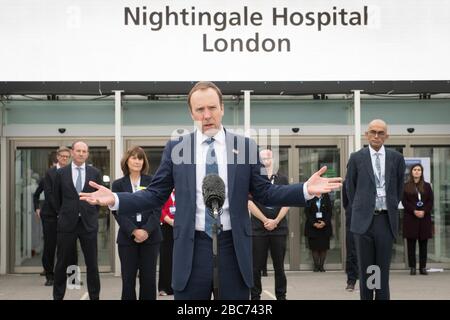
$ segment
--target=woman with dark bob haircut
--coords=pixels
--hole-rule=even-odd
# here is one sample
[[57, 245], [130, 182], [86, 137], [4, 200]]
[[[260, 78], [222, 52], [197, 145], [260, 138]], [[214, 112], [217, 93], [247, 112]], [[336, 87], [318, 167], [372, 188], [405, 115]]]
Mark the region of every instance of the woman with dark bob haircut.
[[[122, 300], [136, 300], [136, 277], [139, 269], [139, 281], [140, 285], [139, 294], [139, 300], [156, 300], [156, 266], [160, 243], [162, 239], [161, 231], [159, 226], [160, 210], [152, 210], [141, 212], [137, 212], [132, 215], [123, 215], [120, 210], [113, 212], [114, 216], [120, 227], [117, 238], [118, 250], [121, 263], [122, 283]], [[152, 176], [147, 175], [149, 168], [149, 162], [143, 149], [137, 145], [129, 149], [124, 155], [121, 161], [121, 166], [124, 176], [114, 181], [112, 187], [112, 192], [138, 192], [142, 189], [145, 189], [152, 179]]]

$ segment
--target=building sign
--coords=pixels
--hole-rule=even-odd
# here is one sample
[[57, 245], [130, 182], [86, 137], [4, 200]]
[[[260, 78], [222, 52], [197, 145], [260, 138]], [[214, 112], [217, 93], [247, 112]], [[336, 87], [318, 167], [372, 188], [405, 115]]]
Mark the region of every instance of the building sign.
[[79, 0], [1, 0], [0, 5], [0, 36], [3, 45], [0, 51], [0, 81], [193, 81], [207, 79], [217, 81], [360, 81], [383, 80], [450, 80], [450, 65], [447, 58], [450, 47], [450, 2], [445, 0], [406, 0], [398, 1], [376, 0], [289, 0], [281, 1], [259, 0], [187, 0], [124, 0], [120, 1], [100, 0], [91, 1]]

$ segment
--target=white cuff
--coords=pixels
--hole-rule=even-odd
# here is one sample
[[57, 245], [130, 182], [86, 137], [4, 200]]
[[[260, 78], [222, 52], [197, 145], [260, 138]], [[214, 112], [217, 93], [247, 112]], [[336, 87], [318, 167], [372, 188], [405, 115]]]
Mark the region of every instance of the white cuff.
[[306, 181], [303, 185], [303, 192], [305, 200], [306, 201], [310, 200], [310, 199], [314, 198], [314, 196], [309, 194], [307, 190], [307, 183]]
[[116, 193], [113, 193], [114, 199], [115, 197], [115, 201], [114, 205], [110, 206], [108, 206], [109, 209], [113, 211], [117, 211], [119, 208], [119, 199]]

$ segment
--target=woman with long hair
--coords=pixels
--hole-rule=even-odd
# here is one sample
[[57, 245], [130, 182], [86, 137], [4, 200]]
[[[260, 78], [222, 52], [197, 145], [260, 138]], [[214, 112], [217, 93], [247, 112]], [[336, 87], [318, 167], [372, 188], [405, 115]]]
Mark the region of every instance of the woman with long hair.
[[414, 164], [411, 168], [409, 178], [405, 185], [402, 203], [404, 207], [403, 237], [407, 239], [408, 262], [411, 276], [416, 274], [416, 243], [418, 240], [419, 246], [419, 272], [423, 275], [427, 275], [426, 267], [427, 253], [427, 242], [432, 236], [432, 227], [431, 214], [433, 206], [433, 192], [430, 184], [424, 181], [423, 174], [423, 166], [420, 164]]

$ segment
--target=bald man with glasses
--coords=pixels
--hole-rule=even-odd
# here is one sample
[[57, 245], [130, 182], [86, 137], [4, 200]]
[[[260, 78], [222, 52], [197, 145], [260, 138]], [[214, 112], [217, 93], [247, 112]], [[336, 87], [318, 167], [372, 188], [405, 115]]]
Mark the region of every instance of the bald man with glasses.
[[360, 300], [390, 300], [389, 273], [393, 244], [398, 232], [398, 206], [403, 192], [405, 165], [404, 157], [396, 151], [384, 147], [384, 141], [389, 138], [387, 125], [381, 118], [371, 121], [365, 134], [370, 145], [352, 154], [347, 165], [346, 187], [349, 203], [349, 210], [352, 210], [350, 229], [354, 236], [359, 270], [360, 288]]

